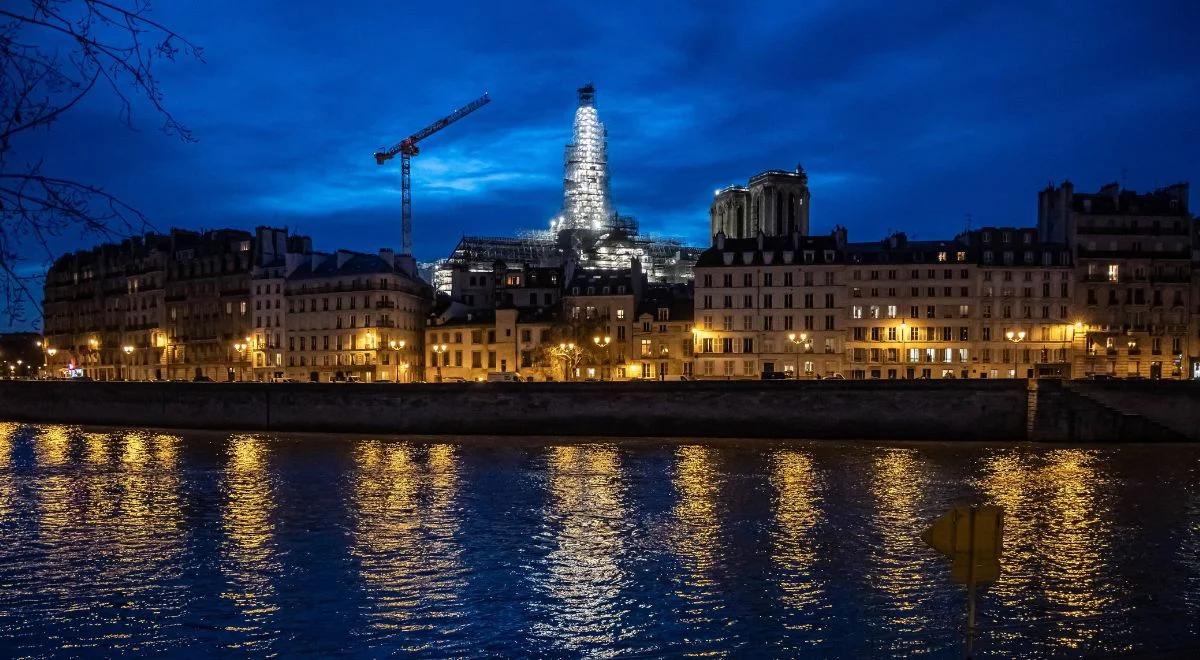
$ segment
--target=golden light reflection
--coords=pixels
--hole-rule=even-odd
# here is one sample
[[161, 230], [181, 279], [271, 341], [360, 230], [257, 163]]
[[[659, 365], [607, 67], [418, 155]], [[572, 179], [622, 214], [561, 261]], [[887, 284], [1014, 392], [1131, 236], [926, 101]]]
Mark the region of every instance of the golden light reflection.
[[[987, 459], [980, 488], [989, 499], [1005, 508], [1004, 556], [1001, 576], [988, 591], [1024, 621], [1048, 619], [1049, 632], [1043, 640], [1054, 650], [1087, 648], [1105, 626], [1104, 617], [1121, 617], [1114, 609], [1115, 599], [1106, 583], [1106, 560], [1109, 550], [1111, 512], [1102, 504], [1096, 489], [1105, 484], [1094, 451], [1082, 449], [1058, 449], [1033, 455], [1010, 450]], [[997, 631], [996, 639], [1020, 641], [1023, 631], [1018, 627]]]
[[622, 525], [626, 518], [625, 487], [621, 473], [620, 455], [615, 447], [598, 445], [576, 446], [550, 446], [548, 461], [548, 520], [554, 546], [546, 558], [546, 575], [539, 586], [546, 591], [552, 604], [546, 622], [535, 627], [538, 634], [551, 638], [562, 648], [576, 650], [610, 646], [619, 641], [625, 629], [623, 622], [627, 611], [621, 600], [621, 591], [630, 579], [618, 562], [625, 555], [626, 531]]
[[73, 532], [72, 523], [78, 516], [71, 515], [71, 476], [61, 469], [67, 464], [70, 450], [72, 427], [61, 425], [45, 425], [37, 428], [34, 437], [34, 454], [37, 467], [40, 473], [34, 484], [38, 515], [39, 535], [51, 548], [60, 547], [65, 537]]
[[272, 518], [275, 506], [269, 469], [270, 446], [266, 439], [255, 435], [238, 434], [231, 437], [225, 479], [226, 498], [223, 513], [224, 539], [222, 569], [229, 585], [222, 597], [232, 602], [244, 617], [243, 624], [229, 627], [231, 632], [247, 633], [246, 637], [230, 646], [239, 649], [262, 649], [267, 641], [260, 636], [279, 607], [274, 601], [275, 593], [274, 580], [280, 569], [274, 543], [274, 525]]
[[20, 428], [20, 424], [8, 422], [0, 422], [0, 525], [4, 522], [13, 510], [15, 499], [16, 488], [12, 471], [12, 455], [14, 448], [15, 437]]
[[921, 510], [921, 500], [928, 483], [927, 467], [918, 458], [915, 449], [885, 449], [873, 459], [871, 490], [876, 509], [872, 518], [879, 540], [871, 546], [871, 582], [886, 595], [888, 607], [878, 615], [887, 621], [888, 627], [907, 639], [926, 629], [928, 621], [922, 611], [923, 604], [933, 595], [927, 587], [927, 577], [932, 570], [945, 570], [941, 567], [933, 568], [933, 562], [918, 534], [928, 523]]
[[[458, 447], [441, 443], [422, 450], [407, 443], [370, 441], [357, 444], [353, 495], [356, 514], [353, 553], [358, 560], [371, 605], [368, 615], [373, 634], [395, 640], [395, 634], [437, 631], [447, 635], [464, 624], [458, 603], [466, 584], [458, 536], [461, 513], [457, 507], [460, 476]], [[429, 652], [430, 648], [408, 647], [407, 652]]]
[[1061, 614], [1054, 623], [1055, 641], [1068, 648], [1076, 648], [1088, 641], [1099, 631], [1101, 622], [1095, 620], [1098, 614], [1116, 614], [1111, 610], [1114, 600], [1104, 582], [1104, 573], [1109, 547], [1111, 517], [1107, 511], [1099, 511], [1097, 488], [1103, 481], [1097, 471], [1095, 453], [1077, 448], [1050, 451], [1037, 482], [1048, 486], [1045, 531], [1041, 544], [1046, 561], [1043, 571], [1045, 582], [1045, 597]]
[[[772, 546], [772, 557], [784, 605], [792, 615], [803, 615], [807, 618], [786, 617], [783, 625], [792, 630], [816, 632], [811, 617], [816, 610], [826, 606], [823, 597], [824, 587], [815, 574], [814, 563], [816, 557], [814, 528], [821, 518], [819, 482], [811, 457], [805, 452], [790, 450], [775, 452], [771, 459], [771, 483], [775, 492], [775, 527]], [[820, 639], [810, 637], [805, 640], [811, 644], [820, 644]]]
[[717, 574], [722, 556], [721, 526], [718, 505], [724, 480], [718, 469], [719, 452], [712, 446], [680, 446], [676, 451], [677, 468], [674, 483], [677, 498], [674, 513], [673, 549], [681, 565], [681, 583], [677, 585], [676, 593], [684, 602], [684, 609], [679, 614], [680, 621], [697, 632], [703, 630], [719, 637], [706, 642], [710, 647], [717, 648], [724, 640], [718, 627], [710, 625], [721, 616], [724, 604]]

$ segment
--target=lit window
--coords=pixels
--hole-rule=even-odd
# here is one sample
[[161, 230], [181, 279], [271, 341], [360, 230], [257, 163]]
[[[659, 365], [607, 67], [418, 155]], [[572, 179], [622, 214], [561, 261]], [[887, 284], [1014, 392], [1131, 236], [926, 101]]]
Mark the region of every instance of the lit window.
[[1119, 264], [1110, 264], [1107, 269], [1108, 279], [1111, 282], [1119, 282]]

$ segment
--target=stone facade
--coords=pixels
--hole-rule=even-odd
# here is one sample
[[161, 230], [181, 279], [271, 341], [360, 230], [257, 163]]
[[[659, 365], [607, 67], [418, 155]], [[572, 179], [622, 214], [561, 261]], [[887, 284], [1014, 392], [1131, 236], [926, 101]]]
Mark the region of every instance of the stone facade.
[[[176, 230], [167, 235], [153, 234], [64, 256], [55, 263], [47, 277], [45, 339], [48, 375], [61, 376], [73, 368], [96, 380], [284, 380], [387, 379], [396, 377], [396, 361], [413, 363], [420, 374], [421, 344], [428, 307], [428, 287], [415, 276], [409, 263], [384, 249], [377, 256], [346, 252], [331, 254], [314, 253], [307, 237], [290, 236], [283, 230], [260, 227], [254, 235], [233, 229], [200, 233]], [[391, 341], [404, 341], [408, 354], [391, 348]]]
[[796, 171], [768, 170], [752, 177], [747, 186], [731, 186], [717, 191], [710, 209], [710, 235], [724, 234], [728, 238], [754, 238], [760, 232], [769, 237], [787, 236], [793, 233], [808, 234], [810, 196], [807, 173], [798, 165]]
[[202, 233], [174, 230], [169, 235], [151, 234], [63, 256], [49, 269], [45, 286], [45, 339], [48, 371], [53, 375], [68, 369], [80, 369], [94, 379], [226, 379], [233, 366], [233, 342], [249, 333], [249, 285], [252, 237], [246, 232], [223, 230]]
[[1200, 326], [1196, 322], [1200, 309], [1198, 285], [1196, 222], [1188, 212], [1188, 184], [1178, 184], [1140, 195], [1110, 183], [1095, 193], [1076, 193], [1070, 181], [1040, 192], [1038, 230], [1047, 239], [1066, 243], [1074, 255], [1076, 266], [1073, 307], [1081, 331], [1071, 359], [1078, 375], [1100, 374], [1117, 377], [1192, 378], [1200, 376]]

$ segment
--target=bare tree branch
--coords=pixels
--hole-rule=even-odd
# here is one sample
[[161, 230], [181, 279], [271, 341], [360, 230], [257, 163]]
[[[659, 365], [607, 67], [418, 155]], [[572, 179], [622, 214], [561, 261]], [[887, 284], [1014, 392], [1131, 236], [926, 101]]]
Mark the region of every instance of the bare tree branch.
[[38, 278], [24, 275], [20, 263], [31, 258], [30, 250], [42, 254], [47, 264], [52, 256], [50, 240], [68, 233], [118, 238], [153, 229], [145, 217], [132, 205], [94, 185], [44, 174], [40, 158], [31, 163], [14, 163], [15, 142], [32, 131], [47, 130], [104, 81], [117, 99], [119, 119], [133, 129], [133, 103], [138, 99], [149, 104], [162, 119], [162, 131], [188, 142], [195, 140], [190, 130], [176, 119], [166, 106], [155, 70], [162, 61], [174, 61], [181, 55], [203, 62], [202, 49], [163, 23], [150, 18], [147, 0], [26, 0], [23, 8], [9, 3], [0, 8], [0, 284], [9, 321], [20, 320], [24, 303], [39, 307], [29, 287]]

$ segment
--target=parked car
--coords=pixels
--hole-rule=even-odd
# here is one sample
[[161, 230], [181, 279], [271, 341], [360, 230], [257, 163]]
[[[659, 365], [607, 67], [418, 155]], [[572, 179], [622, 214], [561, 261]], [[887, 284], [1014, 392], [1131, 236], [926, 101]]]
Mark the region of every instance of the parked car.
[[193, 380], [193, 382], [214, 382], [212, 378], [202, 375], [197, 375]]
[[785, 380], [789, 378], [788, 374], [786, 372], [776, 371], [765, 371], [761, 373], [761, 380]]
[[1104, 380], [1114, 380], [1114, 376], [1107, 374], [1092, 374], [1090, 377], [1091, 380], [1101, 381]]
[[518, 374], [510, 372], [489, 372], [487, 375], [487, 382], [520, 382], [521, 378]]
[[835, 373], [831, 375], [826, 377], [827, 379], [838, 380], [845, 380], [844, 376], [840, 373], [835, 372]]

